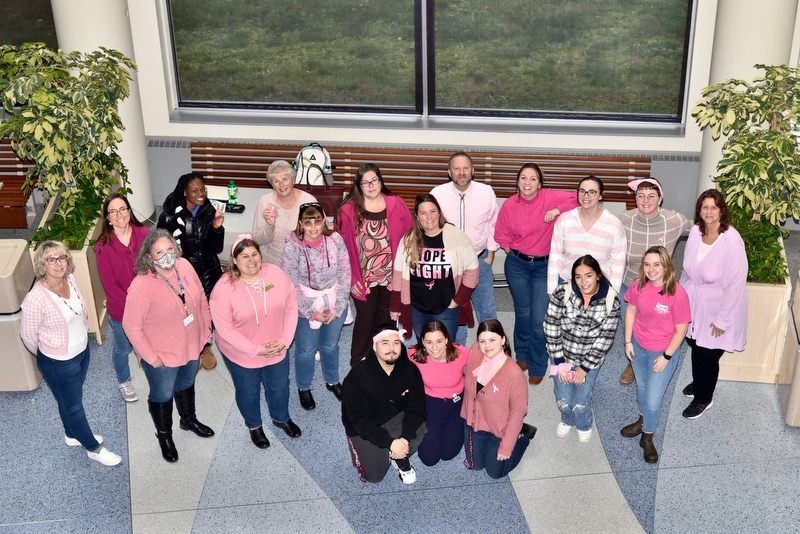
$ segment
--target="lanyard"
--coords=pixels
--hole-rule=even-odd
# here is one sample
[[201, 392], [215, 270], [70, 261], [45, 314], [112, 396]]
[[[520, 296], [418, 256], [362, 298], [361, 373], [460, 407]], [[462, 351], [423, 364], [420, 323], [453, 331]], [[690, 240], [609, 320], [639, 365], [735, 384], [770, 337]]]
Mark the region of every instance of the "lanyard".
[[172, 285], [168, 279], [163, 276], [160, 272], [156, 271], [156, 274], [165, 281], [176, 295], [182, 300], [183, 306], [184, 311], [188, 314], [188, 309], [185, 298], [184, 289], [183, 284], [182, 286], [180, 275], [176, 264], [174, 268], [177, 277], [179, 288], [180, 286], [180, 292]]

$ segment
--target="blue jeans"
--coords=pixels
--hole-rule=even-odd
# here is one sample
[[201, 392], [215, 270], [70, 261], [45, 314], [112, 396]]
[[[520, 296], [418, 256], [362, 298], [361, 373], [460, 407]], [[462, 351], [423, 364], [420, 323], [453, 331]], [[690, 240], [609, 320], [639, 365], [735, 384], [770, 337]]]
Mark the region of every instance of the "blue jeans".
[[118, 382], [121, 383], [127, 382], [131, 377], [129, 362], [129, 357], [132, 347], [124, 330], [121, 322], [114, 321], [113, 319], [109, 319], [110, 325], [114, 334], [114, 344], [112, 354], [112, 359]]
[[143, 359], [141, 361], [141, 365], [145, 373], [150, 387], [149, 398], [151, 402], [158, 403], [170, 401], [173, 397], [175, 393], [182, 391], [194, 385], [196, 374], [198, 370], [198, 366], [199, 354], [198, 358], [191, 360], [183, 366], [177, 367], [169, 367], [162, 365], [161, 367], [155, 368]]
[[624, 299], [625, 295], [630, 287], [622, 282], [619, 294], [620, 302], [621, 306], [620, 311], [620, 320], [618, 324], [622, 326], [624, 332], [624, 323], [626, 310], [627, 306], [627, 302]]
[[411, 309], [412, 313], [412, 327], [417, 339], [421, 339], [420, 334], [422, 327], [428, 322], [432, 320], [439, 320], [444, 324], [450, 336], [453, 336], [452, 332], [457, 332], [458, 328], [458, 322], [460, 314], [460, 308], [458, 307], [445, 309], [442, 313], [434, 315], [424, 313], [418, 310], [412, 305]]
[[464, 440], [466, 457], [465, 466], [469, 469], [478, 471], [485, 468], [488, 476], [494, 479], [499, 479], [509, 474], [519, 463], [530, 442], [526, 437], [519, 435], [511, 455], [507, 460], [499, 461], [497, 457], [500, 444], [502, 440], [490, 432], [482, 431], [475, 431], [464, 422]]
[[576, 426], [579, 431], [586, 431], [592, 429], [593, 419], [591, 401], [592, 389], [600, 367], [588, 371], [583, 384], [563, 383], [555, 375], [554, 380], [554, 390], [558, 407], [561, 412], [561, 421], [570, 426]]
[[260, 390], [263, 383], [266, 399], [271, 417], [275, 422], [282, 423], [290, 419], [288, 407], [289, 399], [289, 359], [288, 354], [278, 363], [258, 368], [245, 368], [233, 362], [222, 354], [225, 363], [231, 375], [235, 388], [235, 400], [248, 428], [253, 429], [262, 426], [262, 422], [260, 406]]
[[[452, 398], [444, 399], [426, 395], [426, 410], [428, 414], [426, 421], [427, 432], [419, 447], [417, 452], [420, 459], [426, 466], [433, 466], [441, 460], [445, 461], [450, 460], [458, 454], [463, 445], [463, 429], [464, 421], [460, 416], [463, 398], [454, 403]], [[463, 397], [463, 390], [459, 395]]]
[[[472, 303], [476, 313], [478, 323], [491, 319], [497, 319], [494, 289], [493, 285], [494, 279], [493, 270], [492, 266], [484, 261], [489, 252], [485, 252], [478, 257], [479, 263], [479, 281], [471, 296]], [[460, 325], [455, 336], [455, 342], [466, 347], [468, 329], [466, 325]]]
[[643, 432], [654, 433], [660, 416], [663, 397], [677, 365], [680, 350], [669, 360], [667, 365], [662, 372], [658, 373], [651, 371], [654, 362], [664, 351], [649, 351], [642, 348], [633, 335], [632, 340], [635, 357], [632, 362], [632, 366], [636, 380], [639, 409], [644, 419]]
[[339, 384], [339, 344], [340, 334], [346, 317], [344, 315], [329, 324], [322, 324], [319, 329], [312, 329], [308, 319], [299, 316], [295, 336], [296, 348], [295, 352], [296, 364], [295, 368], [298, 389], [307, 390], [311, 388], [315, 367], [315, 353], [319, 349], [323, 379], [329, 384]]
[[529, 376], [534, 377], [546, 376], [547, 371], [548, 357], [543, 329], [543, 325], [549, 302], [547, 291], [547, 261], [529, 262], [523, 260], [511, 252], [505, 258], [505, 273], [513, 299], [515, 312], [514, 345], [517, 360], [527, 363]]
[[90, 451], [95, 451], [101, 447], [95, 438], [88, 423], [82, 402], [83, 386], [88, 370], [90, 358], [90, 351], [88, 343], [86, 349], [80, 354], [69, 360], [63, 361], [50, 358], [44, 355], [41, 351], [37, 351], [37, 364], [44, 378], [56, 399], [66, 436], [78, 440], [84, 448]]

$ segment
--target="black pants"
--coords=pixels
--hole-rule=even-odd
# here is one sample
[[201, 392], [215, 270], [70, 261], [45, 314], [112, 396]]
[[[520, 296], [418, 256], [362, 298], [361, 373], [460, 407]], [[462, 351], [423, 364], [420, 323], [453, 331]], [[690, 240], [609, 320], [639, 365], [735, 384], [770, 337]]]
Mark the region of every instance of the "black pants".
[[707, 404], [711, 402], [717, 383], [719, 372], [719, 361], [724, 352], [723, 349], [710, 349], [698, 345], [694, 339], [687, 338], [687, 342], [692, 350], [692, 370], [694, 397], [693, 404]]
[[370, 289], [370, 293], [366, 295], [366, 301], [353, 298], [356, 310], [356, 315], [353, 326], [350, 363], [351, 367], [365, 356], [373, 345], [372, 338], [375, 327], [389, 321], [390, 292], [386, 286], [377, 286]]

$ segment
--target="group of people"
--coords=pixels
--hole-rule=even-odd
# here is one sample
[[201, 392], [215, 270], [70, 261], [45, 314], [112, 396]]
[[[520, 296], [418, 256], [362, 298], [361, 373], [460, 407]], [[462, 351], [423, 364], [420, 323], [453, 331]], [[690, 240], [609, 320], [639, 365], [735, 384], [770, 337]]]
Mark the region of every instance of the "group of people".
[[[545, 189], [543, 171], [534, 163], [524, 165], [517, 174], [517, 192], [499, 208], [492, 187], [475, 181], [470, 155], [456, 152], [449, 160], [449, 182], [416, 197], [413, 212], [387, 187], [376, 164], [362, 165], [336, 214], [327, 214], [312, 195], [295, 187], [295, 167], [283, 160], [273, 162], [267, 174], [273, 191], [260, 198], [251, 233], [236, 238], [224, 273], [218, 258], [224, 244], [224, 209], [208, 199], [203, 176], [194, 172], [183, 176], [166, 200], [157, 228], [149, 232], [136, 218], [125, 195], [112, 193], [103, 204], [103, 231], [95, 246], [114, 337], [113, 359], [118, 389], [126, 402], [137, 401], [127, 357], [133, 348], [149, 383], [148, 404], [164, 460], [179, 460], [172, 436], [173, 398], [180, 418], [180, 428], [208, 438], [215, 432], [196, 418], [194, 382], [199, 368], [216, 366], [212, 335], [234, 382], [237, 405], [256, 447], [269, 448], [259, 407], [262, 384], [273, 424], [295, 439], [303, 434], [289, 415], [289, 345], [295, 344], [295, 374], [301, 408], [316, 409], [311, 389], [317, 359], [327, 388], [342, 404], [342, 418], [352, 459], [362, 480], [378, 482], [393, 465], [405, 484], [417, 479], [408, 457], [417, 452], [425, 466], [454, 458], [463, 448], [466, 466], [500, 478], [517, 466], [537, 429], [525, 422], [529, 384], [537, 385], [550, 373], [561, 420], [555, 433], [564, 438], [575, 425], [580, 442], [592, 436], [591, 389], [623, 315], [626, 354], [632, 365], [619, 380], [638, 383], [639, 419], [620, 431], [626, 437], [640, 436], [646, 462], [658, 461], [652, 438], [681, 343], [686, 335], [692, 348], [693, 380], [683, 391], [693, 399], [683, 416], [695, 419], [711, 406], [723, 350], [741, 350], [745, 341], [747, 260], [720, 193], [709, 189], [698, 200], [693, 225], [681, 214], [660, 208], [663, 195], [659, 182], [649, 178], [632, 182], [637, 207], [616, 217], [600, 206], [604, 183], [593, 175], [582, 180], [576, 193]], [[70, 253], [61, 243], [48, 241], [36, 248], [37, 282], [24, 302], [21, 334], [57, 399], [68, 445], [82, 445], [92, 459], [115, 466], [121, 459], [101, 446], [102, 437], [91, 433], [82, 404], [82, 386], [89, 360], [85, 306], [73, 280]], [[505, 272], [514, 302], [516, 362], [495, 308], [492, 263], [499, 247], [506, 251]], [[350, 296], [355, 308], [349, 371], [343, 382], [339, 375], [339, 338], [351, 312]], [[680, 285], [670, 257], [678, 238], [689, 233]], [[477, 314], [477, 344], [466, 347], [467, 330]], [[402, 339], [411, 335], [416, 334], [417, 345], [408, 351]]]

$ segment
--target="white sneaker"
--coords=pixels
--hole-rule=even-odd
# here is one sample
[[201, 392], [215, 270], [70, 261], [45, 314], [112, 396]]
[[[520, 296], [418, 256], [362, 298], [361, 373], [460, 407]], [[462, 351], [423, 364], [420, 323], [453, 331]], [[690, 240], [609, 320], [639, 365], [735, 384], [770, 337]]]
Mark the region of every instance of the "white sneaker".
[[414, 467], [409, 465], [409, 469], [404, 471], [398, 465], [393, 458], [391, 461], [392, 466], [399, 472], [399, 476], [403, 483], [408, 485], [413, 484], [416, 480], [416, 473]]
[[584, 443], [590, 441], [592, 437], [592, 429], [588, 429], [590, 430], [583, 431], [579, 430], [577, 431], [578, 435], [578, 441]]
[[[66, 445], [70, 446], [72, 447], [81, 445], [81, 444], [77, 439], [71, 438], [70, 438], [65, 435], [64, 438]], [[100, 445], [103, 441], [103, 437], [100, 435], [94, 435], [94, 437]]]
[[556, 435], [561, 438], [563, 438], [567, 436], [570, 432], [572, 427], [568, 425], [563, 422], [559, 422], [559, 423], [556, 430]]
[[138, 397], [132, 385], [132, 377], [125, 382], [118, 384], [118, 388], [125, 402], [133, 402], [138, 400]]
[[99, 451], [95, 452], [87, 451], [87, 454], [89, 458], [98, 462], [106, 466], [114, 466], [120, 463], [122, 459], [120, 456], [108, 451], [105, 447], [101, 447]]

